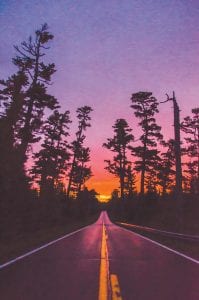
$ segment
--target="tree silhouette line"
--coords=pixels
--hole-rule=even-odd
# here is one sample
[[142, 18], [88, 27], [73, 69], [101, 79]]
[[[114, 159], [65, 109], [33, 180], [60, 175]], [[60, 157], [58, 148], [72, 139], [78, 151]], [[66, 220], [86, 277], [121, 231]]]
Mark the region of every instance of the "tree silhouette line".
[[[56, 70], [54, 63], [48, 63], [46, 58], [50, 43], [54, 37], [49, 31], [48, 25], [44, 24], [26, 41], [15, 47], [16, 54], [12, 61], [16, 69], [15, 73], [4, 80], [0, 80], [0, 183], [1, 203], [2, 207], [18, 208], [27, 204], [29, 199], [45, 200], [39, 203], [57, 200], [64, 205], [65, 211], [72, 212], [80, 216], [95, 212], [99, 209], [95, 190], [89, 191], [85, 186], [86, 181], [93, 175], [90, 164], [90, 148], [85, 146], [86, 132], [91, 125], [91, 114], [93, 109], [87, 105], [77, 108], [76, 112], [77, 130], [73, 141], [69, 142], [71, 118], [69, 111], [61, 112], [58, 99], [48, 92], [48, 88], [52, 83], [52, 77]], [[134, 199], [137, 194], [142, 198], [147, 194], [151, 197], [170, 195], [175, 198], [181, 198], [182, 192], [191, 195], [198, 195], [199, 191], [199, 108], [192, 109], [191, 115], [186, 117], [180, 122], [178, 105], [174, 93], [172, 98], [168, 97], [166, 101], [173, 101], [174, 109], [174, 137], [166, 141], [156, 120], [160, 104], [151, 92], [140, 91], [131, 95], [131, 108], [138, 122], [135, 126], [140, 128], [141, 133], [138, 138], [134, 136], [134, 129], [130, 127], [125, 119], [118, 119], [113, 126], [114, 135], [102, 145], [113, 153], [113, 160], [105, 160], [106, 164], [105, 169], [119, 179], [120, 190], [113, 190], [112, 199]], [[180, 138], [180, 132], [184, 132], [185, 138], [183, 144]], [[135, 190], [138, 177], [140, 181], [139, 191]], [[185, 157], [185, 162], [181, 163], [181, 156]]]
[[[106, 143], [102, 145], [114, 153], [112, 160], [105, 160], [106, 164], [105, 169], [116, 176], [119, 179], [120, 185], [119, 195], [123, 199], [131, 194], [133, 190], [135, 194], [136, 175], [140, 175], [140, 179], [139, 194], [142, 196], [147, 193], [160, 195], [171, 194], [176, 198], [180, 198], [183, 192], [197, 195], [199, 192], [199, 108], [192, 109], [192, 115], [187, 117], [180, 123], [179, 114], [176, 122], [175, 111], [177, 103], [174, 97], [174, 138], [166, 141], [161, 132], [161, 127], [157, 124], [156, 117], [159, 112], [158, 106], [160, 104], [151, 92], [139, 92], [132, 95], [131, 99], [132, 103], [131, 107], [138, 121], [138, 125], [141, 130], [141, 134], [136, 141], [132, 133], [133, 131], [130, 127], [125, 119], [117, 119], [113, 126], [114, 134], [113, 138], [108, 138]], [[185, 144], [180, 139], [180, 130], [185, 133]], [[180, 162], [183, 155], [185, 158], [183, 163]], [[183, 175], [182, 168], [184, 169]]]
[[[141, 132], [140, 136], [135, 138], [133, 134], [133, 130], [124, 119], [118, 119], [113, 126], [114, 136], [107, 139], [103, 146], [113, 152], [112, 160], [105, 160], [106, 165], [105, 169], [116, 176], [119, 181], [119, 189], [116, 189], [112, 192], [111, 201], [105, 206], [113, 220], [127, 221], [132, 223], [175, 231], [198, 233], [198, 218], [199, 204], [198, 200], [199, 188], [199, 108], [192, 109], [191, 114], [180, 121], [180, 110], [174, 94], [170, 99], [167, 94], [167, 100], [163, 102], [172, 101], [173, 105], [174, 135], [172, 139], [165, 140], [161, 128], [157, 123], [156, 118], [159, 112], [159, 106], [161, 103], [155, 98], [151, 92], [140, 92], [132, 94], [131, 100], [133, 112], [138, 124], [134, 124], [135, 127], [139, 126]], [[180, 138], [182, 131], [184, 134], [184, 140]]]
[[[0, 80], [0, 189], [1, 233], [0, 238], [3, 244], [7, 244], [9, 239], [14, 241], [18, 237], [30, 235], [40, 230], [47, 230], [71, 223], [82, 221], [84, 224], [98, 213], [99, 205], [95, 190], [89, 190], [85, 187], [85, 183], [92, 175], [90, 163], [90, 148], [85, 145], [86, 131], [90, 126], [92, 108], [86, 105], [76, 109], [76, 120], [72, 120], [68, 110], [62, 112], [58, 99], [49, 93], [48, 88], [52, 83], [52, 77], [56, 71], [54, 63], [48, 62], [47, 55], [50, 48], [50, 43], [54, 37], [49, 31], [48, 25], [44, 23], [34, 34], [18, 46], [14, 46], [16, 54], [12, 61], [17, 71], [5, 80]], [[70, 128], [72, 121], [77, 123], [77, 130], [73, 141], [71, 141], [73, 134]]]

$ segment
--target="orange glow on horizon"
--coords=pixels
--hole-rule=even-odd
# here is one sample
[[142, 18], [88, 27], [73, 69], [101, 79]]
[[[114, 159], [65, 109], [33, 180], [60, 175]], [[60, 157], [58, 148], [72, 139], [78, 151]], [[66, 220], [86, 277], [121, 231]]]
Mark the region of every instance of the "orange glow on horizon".
[[88, 189], [95, 189], [97, 193], [101, 194], [102, 195], [110, 196], [113, 190], [118, 188], [119, 186], [118, 181], [116, 178], [107, 176], [108, 177], [107, 179], [98, 177], [99, 176], [94, 176], [87, 182], [86, 183], [86, 187], [87, 185]]
[[109, 195], [105, 195], [101, 194], [97, 196], [98, 201], [100, 202], [104, 202], [105, 203], [110, 201], [111, 197]]
[[[102, 196], [107, 196], [105, 197], [110, 198], [111, 194], [112, 194], [113, 190], [118, 189], [119, 191], [120, 186], [119, 182], [119, 178], [116, 178], [115, 176], [104, 171], [105, 172], [100, 174], [99, 172], [94, 173], [95, 175], [89, 179], [86, 183], [86, 187], [90, 190], [90, 189], [94, 189], [98, 194]], [[136, 181], [135, 186], [136, 184], [136, 190], [139, 191], [139, 183], [140, 179], [138, 174], [136, 177]]]

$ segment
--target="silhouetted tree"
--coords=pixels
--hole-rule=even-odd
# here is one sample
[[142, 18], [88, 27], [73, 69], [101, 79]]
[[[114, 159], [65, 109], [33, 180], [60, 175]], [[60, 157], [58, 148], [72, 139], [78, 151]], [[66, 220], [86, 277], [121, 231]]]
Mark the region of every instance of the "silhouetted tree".
[[129, 198], [132, 197], [133, 193], [135, 193], [135, 189], [136, 177], [132, 169], [132, 168], [131, 164], [129, 164], [126, 171], [126, 176], [124, 185], [125, 189], [125, 193]]
[[69, 111], [64, 112], [66, 113], [61, 113], [56, 110], [54, 112], [48, 119], [43, 127], [43, 130], [45, 138], [40, 151], [34, 155], [35, 159], [35, 163], [31, 171], [33, 175], [33, 180], [37, 181], [40, 187], [40, 194], [42, 197], [46, 197], [50, 195], [50, 192], [53, 196], [56, 187], [60, 188], [60, 184], [66, 174], [66, 169], [67, 171], [70, 156], [69, 149], [69, 145], [67, 140], [69, 127], [68, 126], [71, 122], [69, 116]]
[[84, 106], [77, 109], [78, 126], [78, 130], [76, 133], [76, 138], [72, 143], [71, 149], [72, 151], [72, 160], [69, 175], [68, 185], [67, 192], [67, 198], [69, 198], [71, 191], [75, 192], [77, 194], [81, 189], [83, 183], [91, 176], [91, 172], [90, 167], [89, 167], [85, 164], [90, 161], [90, 152], [89, 148], [85, 148], [83, 144], [86, 136], [85, 135], [86, 128], [91, 126], [90, 123], [91, 118], [90, 115], [91, 111], [92, 113], [92, 108], [88, 106]]
[[75, 202], [75, 205], [79, 206], [78, 207], [77, 211], [78, 215], [79, 218], [83, 219], [87, 217], [92, 214], [96, 214], [98, 211], [99, 207], [99, 203], [97, 197], [98, 194], [97, 193], [94, 189], [90, 190], [88, 190], [85, 186], [85, 188], [81, 190], [78, 196], [78, 202]]
[[119, 199], [119, 190], [118, 189], [114, 189], [111, 194], [111, 199]]
[[131, 153], [135, 156], [139, 158], [135, 163], [135, 169], [139, 172], [141, 172], [140, 191], [141, 194], [144, 194], [145, 182], [145, 177], [146, 173], [150, 170], [151, 164], [155, 159], [158, 155], [157, 145], [157, 141], [162, 139], [161, 131], [161, 127], [156, 124], [155, 115], [158, 111], [158, 102], [156, 98], [152, 96], [152, 92], [139, 92], [131, 95], [132, 104], [131, 106], [134, 110], [134, 113], [137, 118], [140, 119], [139, 125], [141, 128], [143, 133], [140, 137], [141, 145], [133, 148]]
[[108, 165], [104, 168], [114, 175], [119, 178], [120, 182], [120, 192], [122, 200], [124, 198], [125, 186], [125, 179], [127, 176], [128, 168], [131, 163], [127, 158], [127, 150], [130, 149], [130, 144], [134, 139], [133, 135], [131, 133], [131, 129], [125, 119], [117, 119], [113, 127], [114, 131], [114, 134], [113, 138], [108, 138], [108, 140], [106, 144], [105, 142], [102, 146], [110, 150], [115, 153], [115, 154], [112, 161], [110, 160], [105, 160], [106, 164]]
[[177, 198], [181, 198], [182, 188], [182, 178], [183, 180], [182, 171], [182, 164], [181, 160], [182, 152], [181, 146], [180, 127], [180, 110], [175, 96], [175, 92], [173, 92], [173, 94], [171, 98], [166, 93], [167, 99], [167, 100], [160, 103], [164, 103], [172, 100], [173, 104], [174, 124], [174, 140], [175, 160], [175, 192], [177, 196]]
[[150, 155], [151, 156], [148, 156], [146, 172], [145, 177], [145, 188], [148, 193], [158, 193], [158, 175], [159, 165], [161, 164], [161, 160], [159, 155], [159, 151], [157, 151], [157, 149], [152, 150], [151, 148]]
[[83, 145], [82, 144], [78, 152], [78, 157], [77, 155], [76, 161], [74, 165], [73, 176], [73, 192], [79, 195], [83, 185], [92, 175], [91, 167], [89, 166], [87, 166], [87, 164], [90, 160], [90, 149], [87, 147], [83, 147]]
[[158, 184], [161, 186], [162, 190], [163, 191], [161, 191], [163, 195], [170, 191], [174, 188], [174, 180], [175, 172], [174, 168], [175, 164], [175, 157], [174, 140], [171, 140], [171, 138], [168, 142], [162, 141], [162, 144], [166, 150], [166, 151], [161, 152], [161, 161], [158, 162], [158, 175], [157, 173], [158, 180]]
[[2, 119], [6, 127], [5, 130], [7, 137], [7, 139], [12, 146], [16, 143], [16, 138], [15, 133], [17, 128], [17, 122], [19, 121], [21, 112], [23, 107], [25, 96], [25, 92], [24, 90], [28, 83], [28, 78], [25, 73], [24, 70], [20, 70], [22, 71], [19, 71], [15, 74], [11, 76], [6, 80], [0, 80], [0, 86], [1, 84], [2, 88], [0, 91], [0, 101], [2, 109], [1, 115], [1, 119]]
[[191, 192], [199, 193], [199, 108], [194, 108], [196, 109], [192, 109], [192, 115], [190, 116], [185, 117], [182, 123], [182, 130], [186, 133], [186, 137], [185, 139], [187, 143], [186, 153], [189, 159], [190, 160], [186, 163], [187, 167], [186, 172], [188, 176], [189, 182], [189, 184]]
[[54, 36], [48, 32], [48, 28], [45, 23], [41, 28], [35, 32], [35, 38], [30, 37], [27, 42], [22, 42], [20, 47], [15, 47], [17, 54], [13, 61], [18, 70], [17, 72], [6, 80], [1, 80], [0, 84], [2, 88], [0, 92], [0, 101], [4, 108], [0, 121], [0, 132], [2, 140], [0, 148], [1, 156], [0, 160], [1, 170], [0, 174], [1, 180], [1, 190], [13, 190], [13, 194], [16, 189], [23, 191], [24, 186], [28, 188], [28, 178], [25, 173], [25, 169], [24, 164], [27, 158], [27, 149], [31, 144], [36, 142], [40, 139], [37, 135], [41, 127], [45, 106], [53, 110], [57, 105], [57, 100], [52, 96], [47, 94], [47, 85], [50, 84], [51, 76], [55, 71], [54, 64], [45, 64], [43, 61], [44, 51], [49, 48], [46, 45]]
[[34, 39], [30, 36], [27, 42], [26, 41], [22, 42], [20, 47], [16, 46], [17, 56], [13, 59], [13, 63], [17, 66], [18, 69], [23, 71], [28, 79], [28, 83], [26, 87], [25, 98], [23, 104], [23, 108], [21, 112], [21, 116], [19, 121], [18, 140], [19, 148], [21, 153], [21, 157], [23, 164], [27, 158], [26, 156], [29, 145], [38, 141], [40, 139], [37, 135], [42, 125], [42, 120], [45, 108], [54, 109], [58, 107], [56, 98], [53, 96], [47, 93], [47, 87], [51, 82], [51, 77], [55, 71], [55, 67], [54, 63], [44, 64], [43, 58], [45, 55], [45, 51], [50, 48], [47, 45], [49, 41], [53, 39], [53, 35], [49, 33], [47, 24], [43, 24], [40, 29], [35, 32]]
[[17, 141], [16, 134], [18, 130], [17, 122], [19, 121], [21, 114], [25, 97], [25, 89], [28, 83], [28, 79], [23, 70], [21, 70], [7, 79], [8, 80], [1, 80], [0, 83], [1, 87], [0, 94], [1, 111], [0, 122], [0, 188], [1, 192], [6, 193], [13, 191], [13, 194], [16, 194], [16, 189], [21, 190], [26, 186], [25, 182], [26, 180], [24, 172], [20, 160], [19, 150], [17, 146]]
[[114, 189], [111, 194], [111, 198], [109, 202], [107, 204], [110, 215], [113, 216], [121, 217], [121, 216], [123, 209], [122, 205], [124, 201], [121, 200], [120, 193], [121, 193], [118, 189]]

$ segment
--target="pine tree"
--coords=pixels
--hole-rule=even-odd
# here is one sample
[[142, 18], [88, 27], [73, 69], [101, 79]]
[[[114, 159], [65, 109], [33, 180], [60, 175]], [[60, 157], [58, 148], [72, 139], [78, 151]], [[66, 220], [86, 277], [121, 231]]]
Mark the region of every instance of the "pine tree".
[[64, 112], [66, 113], [61, 113], [56, 110], [54, 112], [48, 119], [43, 127], [44, 137], [45, 135], [41, 150], [35, 154], [35, 163], [31, 171], [33, 176], [33, 180], [39, 184], [40, 188], [40, 195], [43, 197], [47, 197], [50, 193], [54, 194], [56, 187], [60, 188], [60, 184], [63, 180], [66, 174], [66, 169], [67, 171], [70, 156], [69, 149], [69, 145], [67, 139], [69, 135], [69, 128], [68, 126], [71, 122], [69, 116], [69, 111]]
[[23, 167], [20, 162], [20, 157], [17, 145], [17, 141], [16, 134], [18, 130], [17, 124], [20, 118], [21, 113], [25, 97], [25, 89], [28, 83], [28, 79], [23, 70], [22, 70], [11, 76], [6, 80], [1, 80], [0, 83], [1, 87], [0, 94], [0, 101], [2, 109], [0, 120], [0, 188], [1, 192], [11, 194], [12, 190], [14, 195], [18, 190], [22, 190], [26, 187], [29, 187], [25, 183], [26, 179], [24, 174]]
[[161, 152], [161, 160], [158, 164], [158, 176], [157, 174], [158, 179], [158, 183], [161, 187], [162, 188], [161, 193], [164, 195], [168, 192], [173, 190], [174, 188], [174, 182], [175, 172], [174, 168], [175, 164], [175, 151], [174, 146], [175, 148], [174, 141], [175, 140], [170, 139], [168, 142], [162, 141], [161, 145], [162, 144], [166, 151]]
[[11, 76], [6, 80], [2, 80], [1, 79], [0, 84], [2, 87], [0, 91], [0, 97], [1, 105], [4, 109], [2, 111], [1, 118], [4, 122], [6, 128], [5, 132], [7, 136], [7, 140], [9, 139], [11, 145], [13, 146], [16, 142], [16, 138], [15, 134], [18, 120], [20, 119], [20, 115], [23, 107], [25, 96], [25, 90], [24, 90], [28, 83], [28, 79], [24, 71], [22, 70]]
[[25, 99], [24, 98], [23, 108], [19, 122], [18, 137], [19, 148], [21, 153], [21, 157], [23, 164], [27, 158], [26, 156], [29, 145], [38, 141], [40, 139], [37, 135], [42, 125], [42, 120], [45, 108], [53, 109], [58, 108], [57, 101], [55, 97], [47, 93], [47, 87], [51, 82], [51, 77], [55, 71], [55, 67], [54, 63], [45, 64], [43, 58], [45, 55], [45, 51], [50, 48], [47, 45], [49, 41], [53, 39], [53, 35], [49, 33], [47, 24], [43, 24], [40, 29], [35, 32], [34, 39], [30, 36], [27, 42], [26, 41], [22, 42], [20, 47], [16, 46], [15, 47], [17, 54], [13, 61], [13, 62], [18, 69], [23, 71], [28, 79], [28, 84], [26, 88]]
[[157, 151], [157, 149], [152, 150], [151, 148], [150, 155], [150, 159], [147, 160], [147, 165], [145, 177], [145, 188], [148, 193], [158, 193], [158, 173], [159, 165], [161, 164], [161, 160], [159, 155], [159, 151]]
[[90, 151], [89, 149], [84, 147], [84, 141], [86, 137], [85, 134], [86, 129], [91, 126], [90, 121], [91, 120], [90, 113], [92, 112], [92, 108], [88, 106], [84, 106], [77, 109], [78, 129], [76, 133], [76, 138], [72, 143], [71, 147], [72, 153], [72, 160], [69, 175], [67, 193], [67, 197], [68, 199], [71, 193], [72, 192], [77, 195], [80, 191], [82, 186], [86, 180], [90, 178], [91, 174], [91, 170], [90, 167], [88, 167], [86, 163], [90, 161]]
[[79, 150], [79, 154], [76, 160], [75, 166], [74, 166], [73, 185], [73, 190], [78, 196], [81, 191], [83, 185], [92, 175], [91, 167], [86, 164], [90, 161], [90, 149], [81, 145], [80, 149]]
[[23, 191], [23, 189], [28, 189], [28, 178], [25, 172], [25, 163], [27, 159], [27, 150], [32, 143], [37, 142], [40, 138], [38, 134], [42, 125], [42, 119], [45, 108], [54, 109], [57, 105], [57, 100], [52, 96], [47, 94], [47, 86], [50, 84], [51, 76], [55, 71], [54, 64], [44, 64], [43, 57], [48, 48], [46, 45], [54, 36], [48, 32], [48, 28], [45, 23], [41, 28], [35, 32], [35, 38], [30, 37], [28, 42], [22, 42], [20, 47], [15, 47], [17, 54], [13, 61], [14, 64], [17, 68], [17, 72], [6, 80], [1, 80], [0, 100], [2, 111], [0, 122], [0, 134], [1, 138], [0, 153], [0, 163], [1, 169], [0, 173], [1, 185], [0, 189], [5, 191], [12, 191], [15, 195], [17, 190]]
[[186, 172], [188, 176], [189, 181], [190, 191], [195, 193], [199, 193], [199, 108], [194, 108], [196, 109], [192, 109], [192, 115], [190, 116], [185, 117], [182, 123], [182, 130], [186, 133], [186, 137], [185, 139], [187, 144], [186, 151], [189, 160], [187, 163], [187, 168]]
[[127, 167], [126, 174], [125, 182], [124, 184], [125, 190], [125, 194], [127, 194], [128, 198], [131, 198], [133, 194], [134, 192], [135, 194], [135, 189], [136, 177], [132, 169], [132, 165], [130, 163]]
[[121, 199], [124, 199], [125, 187], [125, 179], [127, 178], [128, 174], [128, 167], [129, 167], [131, 163], [127, 158], [127, 152], [130, 148], [130, 144], [134, 139], [133, 135], [131, 133], [131, 129], [125, 119], [118, 119], [113, 126], [114, 131], [114, 135], [113, 138], [108, 138], [108, 140], [106, 144], [105, 142], [102, 146], [110, 150], [115, 154], [112, 161], [110, 160], [105, 160], [106, 164], [108, 165], [104, 168], [107, 170], [112, 174], [119, 178], [120, 182], [120, 191]]
[[134, 115], [141, 121], [138, 123], [141, 128], [143, 132], [139, 139], [141, 143], [141, 145], [133, 148], [131, 153], [139, 159], [135, 163], [135, 169], [139, 172], [141, 172], [140, 191], [141, 194], [144, 194], [145, 188], [145, 181], [146, 173], [149, 172], [152, 163], [158, 155], [157, 145], [157, 141], [161, 140], [162, 136], [160, 132], [162, 128], [156, 124], [155, 115], [158, 111], [158, 102], [156, 98], [152, 96], [152, 92], [139, 92], [131, 95], [132, 104], [131, 106], [134, 110]]

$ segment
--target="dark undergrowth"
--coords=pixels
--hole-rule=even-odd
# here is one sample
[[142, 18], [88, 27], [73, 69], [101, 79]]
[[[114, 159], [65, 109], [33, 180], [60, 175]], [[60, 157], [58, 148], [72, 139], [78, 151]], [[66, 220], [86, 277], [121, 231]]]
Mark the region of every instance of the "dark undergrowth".
[[0, 255], [0, 264], [12, 259], [42, 245], [68, 233], [92, 223], [96, 221], [100, 213], [100, 209], [96, 199], [91, 197], [91, 199], [72, 199], [68, 202], [58, 199], [41, 200], [34, 195], [31, 197], [24, 199], [22, 197], [1, 203], [1, 215], [0, 226], [1, 230], [0, 239], [1, 248]]
[[107, 209], [111, 218], [113, 221], [124, 222], [166, 230], [176, 232], [191, 234], [199, 234], [199, 223], [198, 219], [199, 215], [199, 196], [184, 195], [179, 199], [169, 196], [163, 198], [156, 195], [147, 195], [142, 198], [135, 196], [130, 199], [124, 199], [123, 201], [119, 199], [114, 199], [107, 205]]

